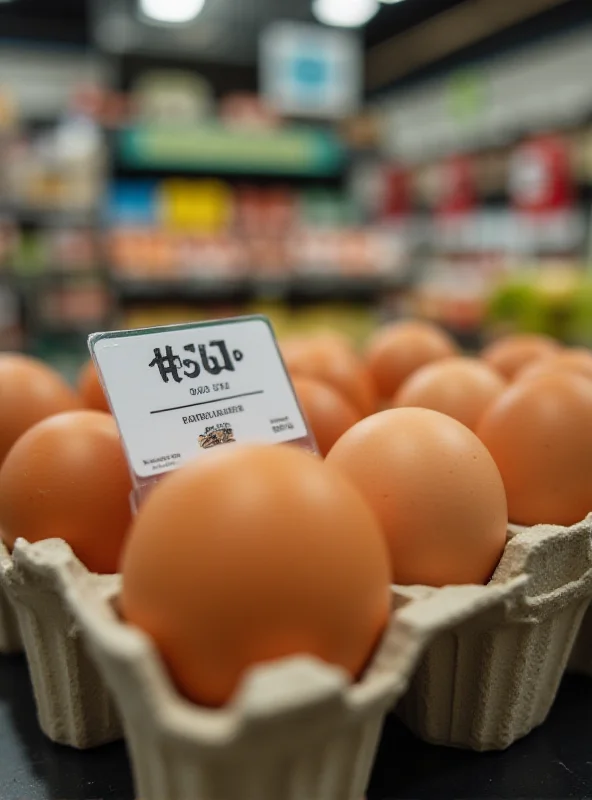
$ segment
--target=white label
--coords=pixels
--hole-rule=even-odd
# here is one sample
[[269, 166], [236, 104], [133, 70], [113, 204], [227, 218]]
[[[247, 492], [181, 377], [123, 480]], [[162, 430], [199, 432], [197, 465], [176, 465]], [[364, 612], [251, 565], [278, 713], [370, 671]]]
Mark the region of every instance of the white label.
[[134, 473], [141, 478], [149, 478], [171, 470], [219, 445], [234, 442], [284, 443], [308, 437], [308, 430], [281, 358], [271, 326], [264, 317], [248, 317], [216, 322], [97, 334], [90, 337], [89, 346], [97, 364]]
[[279, 20], [263, 30], [260, 41], [260, 73], [261, 91], [266, 104], [280, 114], [298, 116], [342, 118], [355, 113], [360, 104], [362, 94], [363, 54], [361, 39], [356, 34], [319, 25]]

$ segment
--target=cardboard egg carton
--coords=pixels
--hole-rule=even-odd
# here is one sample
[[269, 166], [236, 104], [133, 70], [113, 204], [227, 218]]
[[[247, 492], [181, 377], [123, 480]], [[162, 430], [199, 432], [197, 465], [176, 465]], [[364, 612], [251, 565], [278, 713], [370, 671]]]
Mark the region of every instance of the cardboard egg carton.
[[[215, 711], [196, 707], [178, 694], [152, 641], [143, 632], [121, 621], [116, 611], [119, 581], [105, 582], [86, 572], [63, 541], [44, 542], [31, 545], [21, 540], [15, 546], [14, 559], [22, 576], [43, 574], [58, 594], [68, 620], [72, 615], [83, 632], [99, 670], [115, 698], [124, 726], [135, 775], [137, 796], [147, 800], [297, 800], [360, 800], [366, 787], [379, 739], [384, 716], [404, 693], [425, 646], [441, 631], [478, 615], [492, 613], [513, 599], [525, 580], [521, 577], [492, 589], [488, 587], [448, 587], [433, 597], [410, 597], [394, 591], [392, 619], [383, 639], [362, 679], [352, 686], [344, 672], [309, 657], [298, 657], [256, 667], [247, 675], [231, 705]], [[79, 713], [84, 716], [87, 698], [81, 701]]]
[[[65, 600], [60, 581], [60, 568], [64, 555], [61, 542], [56, 540], [44, 542], [38, 546], [28, 545], [20, 540], [11, 557], [0, 542], [0, 595], [4, 594], [14, 609], [28, 662], [40, 726], [46, 735], [54, 742], [82, 749], [96, 746], [121, 738], [121, 726], [111, 698], [85, 648], [75, 619]], [[119, 583], [119, 576], [92, 576], [69, 552], [73, 569], [81, 570], [100, 596], [113, 590]]]
[[[398, 713], [407, 725], [424, 740], [438, 744], [483, 750], [501, 750], [527, 734], [546, 719], [556, 695], [585, 612], [592, 597], [592, 517], [570, 528], [542, 525], [523, 529], [515, 527], [510, 529], [506, 548], [497, 570], [486, 589], [496, 591], [524, 575], [527, 579], [511, 602], [465, 620], [441, 633], [428, 647], [406, 695], [398, 707]], [[440, 590], [416, 587], [406, 590], [412, 596], [437, 597]]]
[[[426, 740], [477, 749], [502, 749], [544, 720], [553, 700], [579, 625], [592, 595], [591, 521], [566, 529], [548, 526], [510, 532], [503, 559], [488, 586], [429, 587], [394, 587], [392, 621], [362, 680], [352, 686], [341, 671], [310, 658], [289, 659], [252, 669], [230, 706], [216, 711], [196, 707], [178, 695], [150, 638], [118, 618], [115, 602], [120, 589], [120, 578], [91, 575], [64, 542], [55, 540], [32, 545], [19, 540], [11, 557], [2, 553], [0, 579], [16, 605], [32, 674], [42, 727], [52, 739], [81, 747], [105, 741], [118, 735], [97, 709], [112, 707], [102, 679], [111, 690], [125, 728], [139, 795], [145, 800], [200, 800], [214, 796], [218, 800], [311, 800], [360, 800], [367, 782], [385, 713], [400, 700], [397, 710], [410, 727]], [[99, 670], [95, 671], [82, 648], [81, 633]]]

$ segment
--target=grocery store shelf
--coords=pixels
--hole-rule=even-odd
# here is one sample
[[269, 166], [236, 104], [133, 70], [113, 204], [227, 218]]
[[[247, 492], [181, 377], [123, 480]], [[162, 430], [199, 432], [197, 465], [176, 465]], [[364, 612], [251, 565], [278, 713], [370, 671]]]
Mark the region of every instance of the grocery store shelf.
[[311, 176], [323, 177], [340, 174], [345, 166], [346, 152], [339, 139], [329, 130], [307, 126], [294, 126], [268, 130], [241, 130], [212, 124], [189, 128], [177, 128], [161, 125], [131, 127], [115, 133], [115, 158], [122, 166], [136, 170], [156, 170], [228, 175], [269, 175], [286, 177]]
[[56, 287], [66, 286], [74, 284], [91, 284], [106, 283], [106, 273], [98, 269], [88, 270], [84, 269], [76, 270], [61, 270], [57, 269], [45, 269], [36, 273], [21, 273], [16, 270], [0, 270], [0, 282], [16, 291], [26, 293], [32, 293]]
[[[486, 754], [453, 748], [437, 747], [422, 742], [408, 730], [394, 714], [387, 716], [367, 793], [368, 800], [410, 798], [429, 800], [436, 798], [537, 798], [541, 800], [590, 797], [592, 793], [590, 710], [592, 706], [592, 681], [585, 675], [568, 675], [563, 681], [553, 708], [546, 722], [530, 735], [503, 752]], [[39, 727], [25, 660], [21, 655], [0, 658], [0, 739], [2, 743], [2, 770], [0, 774], [0, 796], [6, 800], [104, 797], [119, 800], [132, 800], [136, 796], [128, 757], [124, 743], [119, 742], [88, 751], [79, 751], [50, 744]]]
[[18, 224], [34, 227], [55, 227], [66, 228], [93, 227], [97, 225], [98, 212], [91, 210], [65, 209], [30, 207], [0, 203], [0, 220], [8, 219]]
[[111, 285], [120, 302], [125, 303], [162, 303], [188, 302], [237, 298], [248, 293], [248, 281], [222, 278], [214, 279], [205, 278], [201, 279], [173, 280], [149, 279], [115, 279]]
[[306, 275], [284, 278], [253, 277], [241, 279], [219, 278], [209, 278], [178, 280], [158, 280], [118, 279], [113, 282], [114, 291], [121, 303], [171, 303], [221, 301], [240, 301], [272, 299], [300, 302], [340, 301], [347, 302], [370, 302], [378, 299], [384, 294], [402, 290], [408, 287], [408, 281], [400, 276], [372, 276]]
[[408, 277], [401, 275], [371, 275], [357, 276], [322, 274], [312, 274], [295, 277], [291, 283], [291, 293], [296, 297], [304, 299], [308, 297], [315, 299], [319, 298], [352, 300], [365, 299], [375, 299], [386, 293], [401, 291], [407, 289], [410, 283]]
[[116, 304], [122, 306], [137, 305], [221, 303], [237, 304], [255, 301], [282, 301], [300, 305], [320, 302], [377, 303], [383, 296], [405, 290], [411, 284], [407, 276], [354, 276], [310, 274], [287, 277], [254, 276], [241, 278], [223, 277], [209, 277], [178, 279], [146, 279], [116, 278], [106, 270], [80, 271], [50, 271], [28, 275], [0, 270], [0, 283], [12, 289], [24, 298], [33, 297], [51, 288], [85, 284], [100, 284], [109, 290]]
[[33, 333], [42, 333], [44, 337], [53, 337], [63, 339], [82, 339], [85, 341], [87, 336], [92, 333], [105, 330], [110, 328], [110, 322], [104, 318], [94, 319], [94, 318], [86, 321], [58, 322], [57, 321], [45, 320], [38, 322], [34, 327]]

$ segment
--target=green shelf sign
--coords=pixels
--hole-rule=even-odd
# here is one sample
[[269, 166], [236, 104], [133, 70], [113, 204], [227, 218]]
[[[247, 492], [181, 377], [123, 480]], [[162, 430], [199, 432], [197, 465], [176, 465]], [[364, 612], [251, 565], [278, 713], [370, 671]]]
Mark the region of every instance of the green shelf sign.
[[327, 176], [339, 174], [344, 167], [346, 152], [340, 140], [329, 131], [302, 126], [266, 131], [247, 131], [214, 126], [187, 128], [182, 129], [160, 126], [141, 126], [122, 130], [118, 135], [118, 152], [121, 163], [128, 168], [137, 169], [172, 170], [229, 174], [275, 174], [301, 176]]
[[481, 71], [475, 67], [454, 72], [448, 82], [447, 95], [449, 112], [458, 123], [463, 124], [472, 122], [480, 117], [486, 111], [488, 95], [488, 88], [486, 79]]

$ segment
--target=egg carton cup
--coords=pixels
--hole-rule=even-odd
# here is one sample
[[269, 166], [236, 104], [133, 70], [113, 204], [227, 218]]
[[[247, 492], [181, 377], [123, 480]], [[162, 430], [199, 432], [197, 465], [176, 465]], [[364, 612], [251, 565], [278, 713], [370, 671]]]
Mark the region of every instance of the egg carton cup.
[[[495, 591], [514, 582], [519, 575], [526, 578], [517, 594], [493, 612], [484, 611], [451, 627], [434, 639], [425, 652], [408, 692], [397, 707], [398, 714], [412, 731], [428, 742], [477, 750], [503, 750], [544, 722], [555, 698], [584, 615], [592, 597], [592, 516], [571, 528], [543, 525], [527, 528], [510, 527], [503, 557], [486, 590]], [[440, 590], [413, 586], [408, 591], [412, 596], [437, 597]]]
[[81, 749], [94, 747], [122, 738], [122, 729], [113, 701], [83, 643], [79, 627], [65, 599], [61, 584], [61, 566], [65, 557], [64, 546], [69, 551], [68, 564], [73, 573], [82, 572], [99, 596], [107, 594], [119, 585], [120, 577], [91, 575], [75, 557], [65, 542], [53, 540], [32, 544], [18, 540], [11, 556], [0, 542], [0, 595], [4, 594], [14, 609], [28, 663], [40, 727], [53, 742]]
[[151, 639], [138, 629], [122, 621], [116, 612], [118, 588], [114, 583], [110, 592], [99, 591], [96, 583], [71, 560], [61, 544], [64, 555], [59, 567], [66, 598], [86, 637], [100, 669], [118, 704], [133, 764], [137, 796], [149, 800], [361, 800], [368, 781], [385, 715], [403, 694], [426, 645], [440, 631], [482, 612], [504, 604], [521, 587], [523, 577], [488, 592], [485, 587], [449, 587], [435, 597], [413, 598], [394, 591], [390, 624], [361, 681], [352, 685], [343, 671], [307, 656], [291, 658], [253, 668], [245, 677], [231, 704], [222, 709], [204, 709], [190, 703], [177, 692]]

